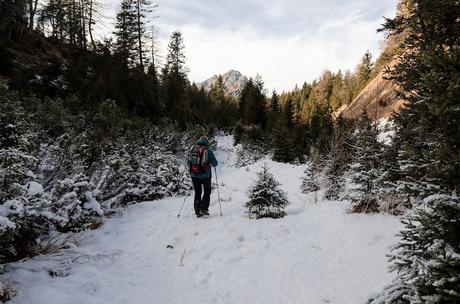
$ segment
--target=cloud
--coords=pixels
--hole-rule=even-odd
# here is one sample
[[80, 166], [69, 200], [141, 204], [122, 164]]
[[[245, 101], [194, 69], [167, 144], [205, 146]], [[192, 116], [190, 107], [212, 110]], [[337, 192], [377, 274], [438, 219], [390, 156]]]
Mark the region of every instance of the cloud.
[[[214, 74], [223, 73], [230, 69], [236, 69], [248, 76], [254, 76], [260, 72], [268, 89], [287, 90], [318, 77], [323, 70], [353, 69], [366, 50], [370, 50], [376, 58], [379, 53], [379, 41], [383, 37], [375, 32], [382, 22], [382, 16], [393, 16], [396, 6], [396, 0], [385, 1], [375, 0], [351, 0], [347, 1], [331, 0], [291, 0], [287, 1], [271, 0], [240, 0], [226, 1], [204, 0], [199, 1], [179, 0], [162, 1], [156, 13], [161, 16], [156, 21], [163, 47], [167, 46], [169, 34], [177, 29], [183, 32], [190, 80], [200, 82]], [[109, 6], [114, 7], [113, 2], [109, 2]]]

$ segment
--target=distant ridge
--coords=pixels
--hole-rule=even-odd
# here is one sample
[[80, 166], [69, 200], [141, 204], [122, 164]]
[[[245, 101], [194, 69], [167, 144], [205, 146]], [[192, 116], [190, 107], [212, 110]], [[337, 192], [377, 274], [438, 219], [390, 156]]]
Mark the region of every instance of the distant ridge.
[[[248, 80], [247, 76], [242, 75], [241, 72], [234, 70], [230, 70], [222, 74], [221, 73], [223, 80], [225, 93], [230, 96], [235, 97], [240, 97], [241, 92]], [[215, 75], [210, 78], [198, 84], [198, 86], [203, 87], [205, 91], [210, 91], [213, 84], [217, 81], [219, 75]]]

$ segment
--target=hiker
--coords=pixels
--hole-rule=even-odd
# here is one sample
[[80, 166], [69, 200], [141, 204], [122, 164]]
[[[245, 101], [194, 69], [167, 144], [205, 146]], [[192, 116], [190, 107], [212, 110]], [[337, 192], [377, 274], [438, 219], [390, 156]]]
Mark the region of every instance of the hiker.
[[[206, 136], [202, 136], [199, 140], [194, 143], [189, 149], [188, 164], [190, 168], [190, 172], [195, 193], [194, 204], [195, 213], [197, 217], [201, 217], [204, 215], [209, 215], [210, 193], [211, 195], [211, 166], [216, 167], [218, 163], [212, 151], [209, 146], [209, 140]], [[204, 189], [202, 197], [202, 189]]]

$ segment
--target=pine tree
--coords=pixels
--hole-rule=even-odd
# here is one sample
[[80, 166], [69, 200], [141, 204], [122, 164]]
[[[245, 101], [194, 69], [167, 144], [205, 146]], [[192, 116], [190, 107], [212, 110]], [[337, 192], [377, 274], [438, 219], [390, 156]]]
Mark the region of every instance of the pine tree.
[[146, 57], [147, 50], [145, 46], [145, 41], [144, 41], [146, 30], [146, 20], [147, 14], [152, 13], [153, 9], [158, 7], [158, 5], [152, 5], [152, 2], [148, 0], [134, 0], [134, 13], [136, 17], [135, 20], [135, 25], [136, 33], [135, 37], [137, 41], [137, 56], [139, 60], [139, 69], [144, 72], [144, 67], [146, 62], [147, 56]]
[[319, 157], [317, 153], [315, 153], [312, 158], [312, 160], [308, 162], [306, 168], [304, 172], [304, 176], [302, 179], [301, 189], [304, 194], [315, 192], [315, 203], [317, 203], [317, 191], [321, 190], [320, 189], [319, 178], [320, 171], [319, 168]]
[[262, 169], [258, 174], [258, 179], [254, 187], [249, 191], [249, 200], [245, 205], [248, 210], [247, 212], [250, 217], [255, 217], [256, 219], [269, 217], [272, 218], [278, 218], [286, 216], [284, 209], [289, 203], [285, 194], [280, 188], [279, 190], [280, 183], [275, 180], [274, 176], [270, 173], [267, 165], [265, 164]]
[[456, 33], [459, 27], [458, 22], [453, 15], [459, 8], [459, 4], [451, 1], [442, 1], [438, 4], [421, 1], [415, 1], [407, 15], [400, 15], [393, 19], [386, 22], [385, 29], [391, 33], [398, 33], [404, 31], [408, 33], [400, 47], [412, 51], [403, 53], [400, 58], [401, 62], [390, 72], [390, 77], [403, 89], [398, 93], [407, 101], [405, 108], [395, 117], [396, 129], [396, 135], [402, 143], [400, 159], [405, 162], [407, 168], [412, 168], [410, 174], [414, 179], [446, 186], [451, 189], [455, 188], [460, 182], [460, 153], [458, 147], [460, 137], [459, 114], [457, 110], [460, 88], [456, 85], [460, 78], [460, 74], [456, 68], [460, 63], [459, 49], [460, 39]]
[[359, 95], [363, 88], [368, 84], [371, 79], [372, 72], [373, 68], [372, 56], [370, 52], [366, 51], [361, 60], [361, 63], [358, 65], [356, 73], [356, 80], [353, 97], [354, 98]]
[[242, 91], [239, 101], [239, 109], [240, 116], [245, 124], [249, 124], [258, 125], [263, 128], [265, 128], [267, 123], [266, 110], [266, 99], [264, 94], [263, 81], [259, 78], [254, 79], [250, 79], [245, 85]]
[[401, 240], [393, 249], [390, 259], [393, 264], [391, 270], [398, 273], [397, 278], [379, 295], [369, 300], [371, 304], [392, 304], [396, 303], [407, 304], [425, 303], [446, 304], [460, 303], [460, 221], [458, 216], [460, 212], [460, 200], [456, 195], [438, 194], [426, 198], [425, 203], [430, 206], [418, 208], [404, 222], [404, 227], [399, 236]]
[[459, 278], [460, 229], [458, 218], [460, 203], [456, 194], [448, 195], [459, 186], [460, 152], [458, 148], [460, 138], [458, 102], [460, 74], [458, 68], [460, 64], [460, 41], [458, 15], [460, 5], [458, 1], [435, 1], [415, 0], [403, 2], [406, 11], [398, 13], [395, 18], [386, 20], [383, 29], [391, 34], [406, 33], [399, 48], [407, 50], [401, 54], [397, 63], [388, 76], [403, 89], [398, 93], [406, 100], [406, 105], [395, 118], [396, 129], [395, 140], [401, 144], [398, 156], [401, 178], [397, 186], [410, 196], [410, 201], [416, 208], [415, 215], [410, 216], [401, 235], [402, 239], [396, 247], [392, 258], [393, 269], [399, 273], [393, 283], [370, 303], [460, 303]]
[[270, 100], [270, 107], [273, 112], [279, 112], [280, 110], [279, 98], [276, 92], [276, 90], [273, 90], [271, 99]]
[[330, 105], [333, 111], [334, 111], [340, 107], [341, 105], [345, 104], [344, 83], [342, 73], [339, 69], [339, 71], [334, 77], [330, 99]]
[[332, 200], [336, 200], [340, 198], [344, 187], [344, 180], [343, 175], [347, 167], [346, 160], [345, 139], [343, 134], [338, 129], [334, 129], [333, 135], [329, 140], [328, 145], [327, 152], [322, 161], [324, 168], [324, 175], [326, 182], [326, 190], [324, 196], [325, 199]]
[[[49, 0], [39, 11], [39, 23], [42, 30], [49, 27], [51, 31], [52, 36], [62, 41], [70, 44], [81, 49], [87, 49], [87, 36], [89, 35], [94, 49], [95, 45], [92, 34], [93, 32], [93, 26], [99, 17], [100, 7], [97, 1], [91, 0]], [[33, 19], [37, 11], [38, 1], [33, 0], [29, 0], [29, 23], [29, 27], [33, 28]]]
[[216, 81], [212, 86], [210, 92], [211, 98], [216, 105], [223, 103], [226, 97], [225, 94], [225, 89], [223, 81], [222, 75], [219, 75]]
[[84, 0], [88, 2], [85, 8], [87, 9], [88, 21], [88, 32], [93, 51], [96, 51], [97, 47], [93, 36], [93, 27], [97, 22], [100, 18], [101, 5], [98, 1], [94, 0]]
[[399, 156], [399, 151], [401, 144], [396, 138], [392, 138], [390, 144], [384, 146], [380, 163], [382, 174], [380, 189], [380, 200], [384, 205], [382, 206], [385, 211], [397, 215], [401, 215], [407, 212], [407, 210], [411, 208], [411, 204], [409, 199], [410, 195], [401, 185], [402, 178], [400, 164], [398, 160]]
[[281, 119], [275, 127], [273, 131], [273, 149], [274, 147], [273, 156], [273, 160], [281, 162], [289, 163], [294, 161], [296, 156], [296, 152], [294, 140], [292, 132], [288, 127], [285, 120]]
[[354, 144], [354, 150], [355, 157], [354, 162], [351, 166], [353, 172], [352, 179], [354, 187], [351, 199], [352, 200], [351, 209], [354, 212], [378, 212], [380, 203], [379, 200], [379, 188], [381, 184], [382, 173], [380, 167], [382, 152], [382, 146], [378, 138], [379, 134], [378, 125], [376, 121], [372, 121], [368, 116], [366, 110], [363, 110], [355, 135]]
[[133, 0], [122, 0], [120, 10], [117, 14], [116, 19], [117, 19], [115, 27], [114, 35], [116, 39], [115, 49], [115, 53], [119, 55], [122, 61], [125, 66], [133, 67], [136, 63], [138, 54], [135, 50], [136, 50], [136, 15], [133, 9]]
[[289, 128], [293, 126], [294, 108], [292, 97], [293, 96], [288, 95], [288, 96], [283, 109], [284, 119], [284, 120]]
[[189, 105], [186, 102], [187, 75], [188, 71], [185, 65], [186, 60], [184, 52], [185, 45], [183, 41], [182, 32], [176, 31], [171, 34], [165, 66], [162, 70], [162, 91], [161, 96], [167, 114], [172, 118], [184, 124], [187, 119], [187, 114], [189, 109]]
[[28, 170], [38, 161], [34, 156], [38, 147], [36, 145], [38, 135], [35, 126], [33, 126], [25, 110], [17, 93], [9, 90], [8, 86], [4, 80], [0, 79], [0, 206], [5, 200], [13, 198], [18, 194], [18, 190], [26, 183]]
[[[211, 89], [209, 93], [212, 104], [211, 111], [212, 109], [212, 119], [213, 123], [222, 128], [231, 128], [234, 124], [237, 114], [237, 109], [236, 104], [232, 101], [231, 97], [226, 95], [225, 91], [225, 87], [223, 79], [220, 74]], [[204, 109], [205, 112], [209, 112], [209, 105], [207, 105], [207, 109]]]
[[267, 129], [268, 131], [272, 131], [276, 125], [277, 125], [281, 115], [280, 110], [280, 104], [279, 97], [276, 92], [275, 90], [274, 90], [271, 97], [269, 101], [269, 106], [267, 110]]

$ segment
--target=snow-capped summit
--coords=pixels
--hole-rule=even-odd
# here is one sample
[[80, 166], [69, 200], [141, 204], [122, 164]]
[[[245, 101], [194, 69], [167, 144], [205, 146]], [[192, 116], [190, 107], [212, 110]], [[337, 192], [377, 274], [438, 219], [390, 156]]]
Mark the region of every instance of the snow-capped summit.
[[[248, 78], [238, 71], [234, 70], [230, 70], [221, 75], [222, 76], [225, 89], [225, 93], [233, 97], [239, 97], [240, 94], [244, 86], [248, 80]], [[214, 83], [218, 80], [218, 75], [215, 75], [210, 78], [199, 84], [201, 86], [207, 91], [209, 91]]]

